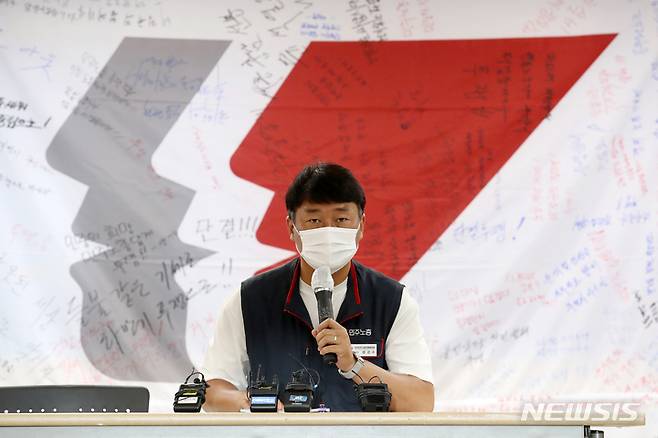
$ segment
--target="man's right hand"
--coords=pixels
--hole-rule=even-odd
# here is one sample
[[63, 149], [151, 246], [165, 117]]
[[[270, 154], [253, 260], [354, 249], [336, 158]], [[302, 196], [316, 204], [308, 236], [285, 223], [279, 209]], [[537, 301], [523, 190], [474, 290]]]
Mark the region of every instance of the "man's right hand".
[[208, 412], [237, 412], [243, 409], [250, 409], [250, 404], [247, 396], [246, 391], [237, 389], [234, 385], [227, 381], [222, 379], [212, 379], [207, 382], [209, 386], [206, 390], [206, 400], [202, 408]]

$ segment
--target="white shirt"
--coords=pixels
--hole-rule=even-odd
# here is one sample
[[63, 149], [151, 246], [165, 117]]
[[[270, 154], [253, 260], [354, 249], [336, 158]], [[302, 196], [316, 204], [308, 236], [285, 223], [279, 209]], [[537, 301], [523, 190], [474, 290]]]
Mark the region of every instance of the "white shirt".
[[[241, 306], [240, 289], [228, 298], [221, 309], [214, 334], [201, 369], [206, 379], [222, 379], [231, 383], [239, 389], [244, 390], [247, 386], [247, 376], [250, 369], [246, 346], [246, 341]], [[433, 383], [430, 352], [424, 339], [418, 312], [418, 304], [404, 288], [399, 308], [385, 345], [385, 359], [389, 369], [393, 373], [413, 375], [423, 380]], [[311, 287], [300, 279], [299, 284], [299, 291], [310, 316], [314, 329], [319, 325], [317, 302]], [[335, 319], [347, 292], [347, 280], [334, 287], [332, 295], [332, 303]]]

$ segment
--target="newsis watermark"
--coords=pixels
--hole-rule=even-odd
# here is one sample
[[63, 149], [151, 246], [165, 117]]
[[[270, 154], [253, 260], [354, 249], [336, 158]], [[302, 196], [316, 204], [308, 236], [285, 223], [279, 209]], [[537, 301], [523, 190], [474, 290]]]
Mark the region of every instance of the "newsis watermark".
[[522, 421], [542, 421], [551, 422], [574, 421], [598, 421], [631, 422], [639, 419], [641, 403], [626, 401], [591, 402], [577, 401], [565, 402], [555, 401], [553, 402], [526, 402], [522, 404]]

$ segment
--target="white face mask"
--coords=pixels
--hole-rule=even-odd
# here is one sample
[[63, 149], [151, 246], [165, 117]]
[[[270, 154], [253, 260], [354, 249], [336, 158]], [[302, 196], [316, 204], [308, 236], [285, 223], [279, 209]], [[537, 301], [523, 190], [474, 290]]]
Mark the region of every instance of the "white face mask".
[[357, 250], [356, 238], [359, 228], [324, 227], [300, 231], [295, 228], [299, 235], [302, 243], [301, 257], [312, 267], [316, 269], [322, 266], [329, 266], [332, 274], [339, 270], [349, 262], [355, 254]]

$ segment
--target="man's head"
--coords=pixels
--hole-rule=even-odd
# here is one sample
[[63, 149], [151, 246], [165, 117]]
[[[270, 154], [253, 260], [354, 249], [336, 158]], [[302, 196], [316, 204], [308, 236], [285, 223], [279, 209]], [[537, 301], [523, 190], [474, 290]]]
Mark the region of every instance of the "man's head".
[[[289, 188], [286, 195], [286, 205], [288, 212], [287, 221], [290, 237], [295, 243], [303, 258], [301, 233], [305, 231], [329, 227], [349, 229], [357, 229], [354, 239], [357, 246], [363, 235], [364, 227], [364, 212], [366, 200], [364, 190], [349, 170], [337, 164], [319, 163], [306, 167], [298, 174]], [[346, 234], [334, 229], [326, 231], [340, 240], [340, 236]], [[307, 240], [315, 238], [309, 235]]]
[[348, 169], [337, 164], [327, 163], [318, 163], [306, 167], [295, 177], [286, 194], [286, 207], [290, 218], [294, 221], [298, 210], [304, 203], [321, 204], [353, 203], [358, 210], [359, 217], [363, 216], [366, 200], [364, 190], [353, 175]]

